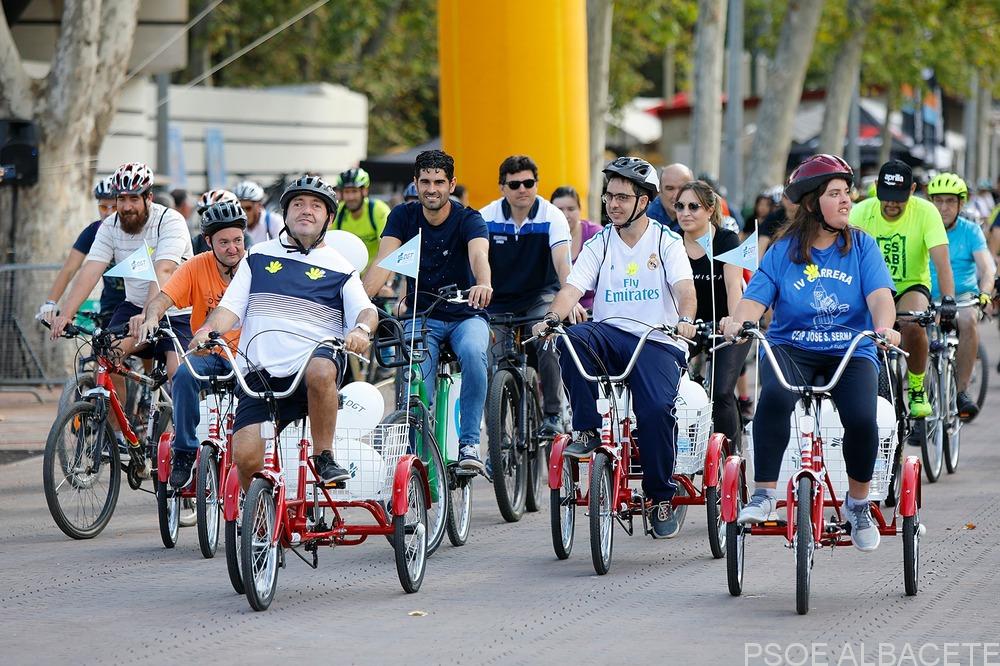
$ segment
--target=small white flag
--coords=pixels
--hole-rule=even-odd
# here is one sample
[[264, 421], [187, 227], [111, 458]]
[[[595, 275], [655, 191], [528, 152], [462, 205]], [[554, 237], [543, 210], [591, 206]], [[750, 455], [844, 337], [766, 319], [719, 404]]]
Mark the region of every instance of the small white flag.
[[130, 255], [105, 272], [104, 276], [136, 279], [150, 281], [157, 281], [156, 275], [151, 256], [152, 251], [144, 241], [142, 246], [138, 248]]

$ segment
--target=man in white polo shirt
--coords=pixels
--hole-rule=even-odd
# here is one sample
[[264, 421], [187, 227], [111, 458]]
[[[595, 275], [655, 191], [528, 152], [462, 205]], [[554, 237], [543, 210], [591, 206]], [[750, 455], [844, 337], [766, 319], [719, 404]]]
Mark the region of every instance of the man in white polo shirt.
[[[645, 211], [659, 190], [654, 167], [639, 158], [621, 157], [608, 164], [603, 171], [608, 179], [603, 199], [611, 223], [584, 245], [565, 285], [557, 295], [546, 318], [550, 322], [562, 321], [587, 290], [595, 290], [593, 321], [569, 327], [568, 334], [577, 349], [589, 348], [592, 353], [579, 353], [584, 368], [593, 375], [597, 370], [595, 355], [611, 375], [622, 372], [649, 325], [665, 324], [675, 326], [682, 337], [693, 337], [696, 299], [691, 267], [681, 239], [662, 224], [646, 217]], [[628, 379], [639, 430], [644, 495], [652, 504], [649, 517], [653, 538], [672, 538], [680, 528], [670, 503], [677, 486], [672, 480], [676, 448], [676, 422], [673, 411], [682, 369], [686, 364], [686, 347], [658, 331], [649, 337]], [[597, 385], [584, 379], [565, 350], [560, 360], [573, 411], [574, 442], [564, 450], [564, 455], [586, 458], [598, 447], [601, 418], [596, 409]], [[533, 329], [542, 334], [548, 326], [544, 321]]]

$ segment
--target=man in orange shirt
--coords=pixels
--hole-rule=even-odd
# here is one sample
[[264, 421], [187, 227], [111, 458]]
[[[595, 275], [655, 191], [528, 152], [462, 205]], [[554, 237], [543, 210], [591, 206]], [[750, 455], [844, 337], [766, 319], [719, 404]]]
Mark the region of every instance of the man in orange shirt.
[[[247, 224], [247, 216], [238, 201], [220, 201], [209, 206], [202, 215], [201, 231], [210, 249], [183, 263], [174, 273], [158, 295], [146, 306], [139, 339], [145, 339], [157, 328], [162, 317], [169, 307], [191, 308], [191, 326], [200, 332], [208, 316], [221, 300], [245, 253], [243, 233]], [[172, 469], [169, 481], [171, 487], [181, 489], [191, 482], [198, 446], [196, 431], [200, 418], [199, 407], [200, 392], [209, 388], [208, 383], [196, 379], [182, 362], [172, 380], [175, 432]], [[189, 357], [196, 373], [205, 376], [220, 376], [230, 373], [229, 360], [217, 353]], [[231, 331], [223, 335], [234, 353], [238, 346], [239, 331]]]

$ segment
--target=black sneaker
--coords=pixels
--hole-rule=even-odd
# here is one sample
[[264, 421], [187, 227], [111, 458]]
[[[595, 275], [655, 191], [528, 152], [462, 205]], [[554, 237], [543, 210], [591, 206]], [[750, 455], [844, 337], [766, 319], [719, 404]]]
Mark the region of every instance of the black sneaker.
[[459, 457], [457, 462], [460, 469], [473, 471], [486, 474], [486, 468], [478, 454], [478, 445], [470, 444], [460, 445]]
[[912, 428], [908, 438], [908, 445], [918, 447], [922, 446], [923, 442], [926, 424], [925, 419], [917, 419], [912, 421]]
[[750, 398], [738, 398], [737, 401], [738, 408], [742, 421], [744, 425], [752, 420], [754, 412], [754, 401]]
[[545, 416], [538, 431], [538, 436], [542, 438], [553, 438], [563, 432], [560, 414], [554, 414]]
[[321, 482], [325, 484], [343, 482], [348, 480], [352, 477], [349, 471], [339, 466], [333, 458], [331, 450], [325, 450], [313, 458], [317, 474]]
[[179, 451], [174, 451], [171, 466], [171, 471], [169, 479], [169, 485], [176, 490], [182, 489], [191, 483], [194, 475], [194, 465], [197, 456], [197, 452]]
[[592, 429], [577, 432], [572, 443], [565, 447], [563, 451], [563, 455], [573, 458], [582, 459], [589, 457], [600, 445], [600, 438], [596, 430]]
[[964, 421], [968, 421], [975, 417], [979, 412], [979, 408], [975, 401], [971, 399], [969, 395], [963, 391], [958, 393], [957, 400], [958, 416]]

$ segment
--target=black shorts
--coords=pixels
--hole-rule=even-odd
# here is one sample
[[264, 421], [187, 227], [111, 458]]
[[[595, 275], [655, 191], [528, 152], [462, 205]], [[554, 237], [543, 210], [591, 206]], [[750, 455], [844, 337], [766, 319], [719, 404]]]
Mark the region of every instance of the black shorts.
[[[190, 315], [171, 315], [161, 320], [161, 325], [165, 325], [168, 320], [171, 328], [177, 337], [182, 347], [186, 349], [192, 337], [190, 326]], [[142, 309], [128, 301], [123, 301], [115, 309], [106, 327], [110, 328], [125, 324], [134, 316], [142, 313]], [[137, 350], [134, 355], [140, 358], [149, 359], [155, 356], [162, 360], [166, 353], [176, 351], [172, 341], [167, 337], [157, 342], [155, 346], [146, 345]]]
[[926, 287], [928, 286], [921, 284], [911, 284], [911, 285], [894, 296], [892, 300], [897, 303], [904, 295], [914, 291], [922, 294], [927, 297], [927, 302], [931, 303], [931, 290]]
[[[266, 422], [271, 420], [272, 416], [266, 400], [249, 396], [238, 386], [237, 393], [238, 403], [234, 419], [233, 432], [237, 432], [244, 427]], [[305, 417], [308, 412], [307, 387], [305, 377], [294, 392], [288, 397], [276, 401], [279, 429], [283, 429], [288, 424]], [[249, 387], [258, 392], [268, 388], [275, 393], [287, 390], [294, 380], [295, 375], [278, 378], [272, 377], [266, 370], [248, 371], [246, 378]], [[325, 358], [333, 361], [336, 367], [338, 388], [342, 385], [346, 360], [342, 352], [336, 353], [331, 348], [324, 346], [316, 349], [311, 358]]]

